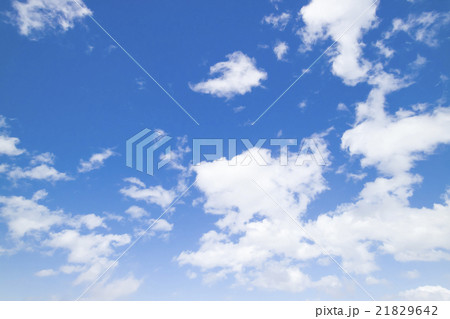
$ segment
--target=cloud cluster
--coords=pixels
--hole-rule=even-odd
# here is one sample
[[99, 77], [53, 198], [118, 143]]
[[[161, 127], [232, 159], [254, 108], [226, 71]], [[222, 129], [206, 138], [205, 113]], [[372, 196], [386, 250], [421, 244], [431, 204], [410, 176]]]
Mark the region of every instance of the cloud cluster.
[[[204, 212], [218, 216], [215, 228], [203, 234], [200, 240], [200, 248], [195, 251], [185, 251], [176, 258], [180, 265], [192, 265], [199, 268], [207, 283], [233, 276], [237, 284], [263, 288], [296, 291], [321, 286], [340, 287], [339, 278], [326, 276], [314, 282], [301, 268], [309, 262], [324, 260], [324, 249], [340, 262], [348, 272], [366, 275], [366, 284], [377, 284], [387, 282], [369, 275], [378, 269], [377, 256], [390, 254], [398, 262], [450, 260], [450, 236], [447, 229], [450, 224], [450, 193], [444, 193], [442, 202], [426, 207], [412, 207], [410, 200], [416, 187], [424, 178], [411, 172], [416, 163], [435, 151], [438, 146], [450, 144], [450, 108], [441, 106], [428, 111], [423, 106], [408, 109], [400, 105], [393, 114], [386, 109], [387, 96], [412, 84], [411, 80], [396, 73], [385, 72], [383, 65], [364, 59], [362, 36], [377, 24], [376, 8], [378, 4], [370, 0], [343, 0], [337, 8], [331, 0], [313, 0], [298, 13], [306, 25], [299, 31], [305, 49], [309, 49], [319, 40], [330, 39], [337, 42], [337, 47], [331, 56], [332, 72], [350, 86], [363, 82], [369, 85], [370, 91], [366, 100], [356, 104], [356, 120], [352, 127], [342, 134], [341, 146], [349, 155], [360, 159], [362, 169], [374, 167], [378, 175], [365, 183], [355, 201], [341, 204], [333, 210], [310, 220], [303, 219], [309, 203], [319, 194], [328, 188], [323, 177], [324, 167], [309, 166], [294, 170], [287, 166], [273, 165], [278, 159], [266, 150], [261, 153], [268, 166], [246, 165], [231, 165], [226, 159], [202, 164], [192, 169], [198, 176], [198, 187], [204, 195]], [[443, 15], [426, 14], [419, 17], [411, 17], [406, 21], [394, 22], [394, 32], [405, 31], [418, 41], [433, 45], [438, 27], [445, 19]], [[425, 286], [399, 293], [406, 298], [447, 299], [448, 289], [441, 287]], [[387, 59], [395, 53], [380, 41], [376, 46]], [[367, 178], [367, 173], [348, 175], [355, 179]], [[286, 211], [296, 221], [297, 225], [287, 218]], [[237, 155], [238, 163], [248, 152]], [[425, 30], [431, 30], [429, 39], [423, 34]], [[338, 109], [349, 110], [343, 103]], [[324, 141], [321, 149], [327, 154]], [[417, 276], [415, 271], [407, 276]], [[253, 178], [260, 186], [251, 182]], [[307, 231], [302, 232], [298, 225]]]
[[[60, 250], [67, 252], [67, 264], [63, 265], [58, 269], [44, 269], [37, 271], [35, 275], [41, 277], [55, 276], [59, 274], [78, 274], [73, 284], [91, 283], [113, 262], [112, 258], [116, 253], [116, 249], [130, 243], [132, 237], [127, 234], [103, 234], [98, 232], [99, 227], [105, 228], [104, 219], [94, 214], [78, 215], [73, 216], [61, 210], [52, 210], [39, 202], [47, 196], [47, 191], [40, 190], [30, 199], [20, 196], [0, 196], [0, 218], [7, 224], [9, 237], [16, 243], [16, 249], [30, 248], [34, 240], [41, 249]], [[132, 276], [120, 279], [112, 280], [107, 275], [88, 296], [93, 299], [106, 299], [120, 298], [136, 291], [141, 282]], [[130, 287], [121, 292], [119, 288]]]
[[[305, 212], [310, 202], [327, 188], [323, 175], [326, 166], [319, 165], [307, 154], [302, 155], [303, 165], [299, 166], [295, 165], [297, 155], [289, 155], [287, 166], [280, 165], [281, 157], [273, 156], [268, 149], [259, 149], [259, 154], [267, 165], [262, 166], [254, 159], [257, 149], [251, 149], [229, 160], [222, 159], [212, 162], [204, 162], [192, 168], [197, 175], [197, 185], [205, 197], [203, 207], [206, 212], [220, 217], [216, 224], [217, 230], [212, 230], [204, 234], [200, 240], [200, 247], [198, 251], [185, 251], [176, 258], [181, 265], [193, 265], [199, 267], [204, 273], [204, 281], [211, 282], [232, 275], [238, 284], [270, 289], [288, 290], [297, 292], [309, 287], [328, 286], [339, 286], [338, 279], [330, 276], [314, 281], [299, 269], [301, 261], [319, 256], [320, 250], [307, 244], [307, 237], [290, 218], [299, 219]], [[326, 160], [329, 154], [324, 141], [320, 136], [315, 136], [318, 146], [317, 151]], [[279, 207], [284, 207], [291, 217]]]

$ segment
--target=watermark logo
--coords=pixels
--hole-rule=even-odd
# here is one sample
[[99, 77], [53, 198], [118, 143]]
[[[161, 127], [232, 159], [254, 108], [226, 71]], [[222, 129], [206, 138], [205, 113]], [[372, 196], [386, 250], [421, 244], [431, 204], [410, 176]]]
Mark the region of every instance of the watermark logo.
[[[172, 138], [159, 131], [152, 132], [152, 131], [148, 129], [143, 130], [126, 141], [126, 165], [131, 168], [134, 168], [139, 171], [144, 172], [144, 168], [147, 174], [153, 176], [154, 172], [154, 165], [159, 169], [166, 165], [170, 160], [170, 156], [168, 156], [171, 150], [170, 145], [165, 148], [164, 153], [167, 156], [157, 156], [157, 151], [172, 139]], [[154, 163], [156, 159], [158, 163]]]
[[[267, 166], [267, 149], [272, 149], [277, 152], [280, 166], [285, 166], [289, 165], [302, 166], [308, 162], [312, 162], [320, 166], [327, 165], [321, 153], [319, 145], [316, 140], [312, 138], [299, 140], [295, 139], [260, 139], [255, 142], [253, 142], [248, 139], [201, 139], [197, 138], [192, 140], [192, 165], [199, 165], [204, 161], [226, 160], [229, 166], [247, 166], [253, 162], [260, 166]], [[170, 144], [166, 146], [164, 151], [159, 150], [173, 138], [167, 136], [163, 131], [153, 131], [145, 129], [127, 140], [126, 145], [126, 165], [129, 167], [153, 176], [156, 166], [158, 170], [170, 162], [172, 157]], [[237, 156], [238, 150], [241, 150], [241, 156]], [[289, 153], [289, 146], [293, 152]]]
[[[268, 164], [260, 151], [265, 147], [275, 148], [279, 150], [279, 158], [280, 166], [285, 166], [290, 165], [289, 161], [294, 160], [294, 166], [303, 166], [307, 161], [311, 161], [320, 166], [327, 165], [318, 146], [319, 144], [313, 139], [304, 139], [300, 142], [296, 139], [278, 139], [260, 139], [253, 144], [249, 139], [230, 139], [226, 140], [220, 139], [193, 139], [193, 165], [197, 165], [201, 164], [203, 158], [208, 161], [213, 161], [223, 159], [227, 159], [230, 166], [247, 166], [253, 161], [260, 166], [267, 166]], [[237, 160], [237, 147], [238, 143], [242, 143], [245, 156], [242, 156], [240, 161]], [[293, 156], [289, 156], [288, 146], [297, 148]], [[224, 151], [224, 143], [228, 143], [228, 157]], [[208, 147], [209, 151], [203, 149]]]

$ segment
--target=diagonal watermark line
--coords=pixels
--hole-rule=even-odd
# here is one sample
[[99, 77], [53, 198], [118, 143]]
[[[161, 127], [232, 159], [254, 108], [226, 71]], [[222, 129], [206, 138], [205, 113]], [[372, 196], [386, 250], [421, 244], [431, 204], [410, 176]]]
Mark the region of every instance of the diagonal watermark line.
[[[173, 97], [147, 70], [120, 44], [109, 32], [104, 29], [100, 23], [94, 18], [92, 13], [88, 15], [90, 19], [117, 45], [151, 80], [174, 102], [196, 125], [200, 125], [196, 119]], [[85, 8], [76, 0], [71, 0], [83, 9]]]
[[376, 301], [373, 297], [355, 278], [349, 274], [333, 256], [304, 228], [301, 224], [286, 211], [271, 195], [263, 188], [252, 178], [252, 180], [256, 186], [262, 190], [284, 213], [306, 234], [309, 238], [315, 242], [317, 246], [321, 249], [323, 253], [329, 257], [341, 270], [345, 274], [373, 301]]
[[152, 224], [133, 241], [120, 255], [114, 262], [110, 264], [108, 268], [89, 285], [75, 301], [79, 301], [101, 278], [113, 267], [117, 264], [120, 259], [143, 237], [166, 213], [170, 210], [172, 206], [186, 194], [197, 181], [197, 178], [193, 183], [182, 192], [167, 208]]
[[346, 34], [356, 23], [362, 16], [376, 4], [379, 0], [375, 0], [370, 6], [361, 13], [343, 33], [329, 46], [326, 49], [323, 53], [316, 58], [306, 70], [304, 70], [302, 74], [283, 92], [272, 104], [267, 107], [255, 121], [251, 123], [252, 126], [257, 122], [288, 92], [305, 74], [309, 72], [309, 71], [327, 52]]

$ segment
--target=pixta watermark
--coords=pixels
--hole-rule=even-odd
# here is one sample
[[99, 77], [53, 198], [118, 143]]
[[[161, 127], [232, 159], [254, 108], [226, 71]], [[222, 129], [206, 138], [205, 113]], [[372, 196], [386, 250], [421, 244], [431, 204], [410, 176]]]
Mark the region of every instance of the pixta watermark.
[[[318, 165], [322, 166], [327, 165], [321, 153], [319, 143], [313, 138], [304, 139], [286, 138], [260, 139], [253, 141], [245, 138], [239, 139], [235, 138], [229, 139], [195, 138], [192, 141], [192, 165], [199, 165], [205, 161], [227, 160], [229, 166], [248, 166], [253, 162], [261, 166], [266, 166], [268, 165], [263, 149], [271, 148], [279, 151], [279, 165], [284, 166], [290, 165], [301, 166], [308, 162], [313, 162]], [[126, 165], [139, 171], [144, 172], [149, 175], [154, 175], [155, 171], [160, 169], [169, 163], [171, 158], [171, 147], [170, 143], [173, 139], [160, 131], [152, 131], [148, 129], [144, 129], [126, 141]], [[237, 156], [238, 150], [241, 150], [241, 156]]]

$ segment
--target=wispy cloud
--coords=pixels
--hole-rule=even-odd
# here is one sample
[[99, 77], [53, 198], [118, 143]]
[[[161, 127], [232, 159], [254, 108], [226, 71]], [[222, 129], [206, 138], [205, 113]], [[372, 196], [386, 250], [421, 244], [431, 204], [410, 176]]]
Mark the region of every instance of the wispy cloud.
[[291, 17], [290, 13], [285, 12], [278, 15], [271, 14], [269, 15], [264, 17], [262, 21], [263, 23], [271, 25], [272, 27], [281, 31], [285, 29]]
[[78, 172], [83, 173], [89, 172], [100, 168], [103, 167], [105, 161], [112, 156], [116, 155], [117, 154], [110, 149], [107, 149], [103, 151], [104, 152], [94, 154], [87, 160], [88, 161], [80, 160], [80, 164], [78, 168]]

